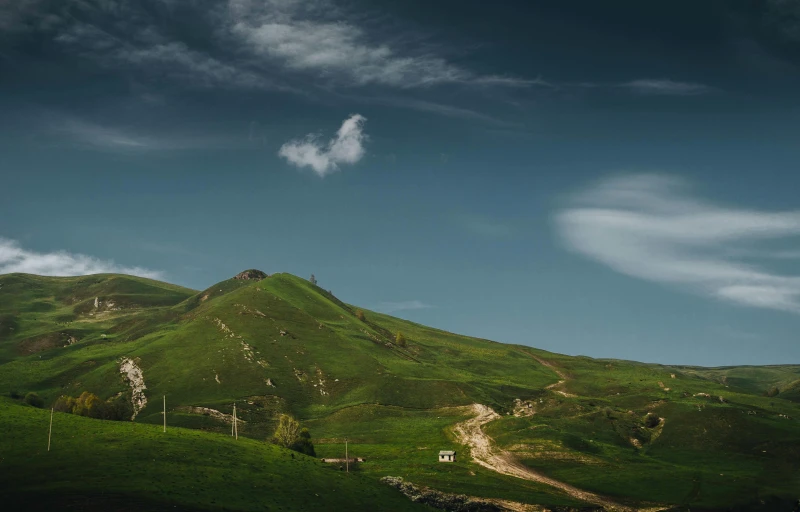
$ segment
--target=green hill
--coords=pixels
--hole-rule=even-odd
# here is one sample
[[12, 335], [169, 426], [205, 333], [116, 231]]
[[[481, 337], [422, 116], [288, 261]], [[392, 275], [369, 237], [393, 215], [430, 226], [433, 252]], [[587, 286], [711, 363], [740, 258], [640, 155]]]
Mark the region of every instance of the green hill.
[[[0, 276], [0, 389], [18, 395], [37, 391], [48, 407], [62, 394], [76, 396], [87, 390], [105, 399], [120, 395], [131, 396], [131, 382], [120, 373], [121, 361], [140, 369], [144, 387], [133, 424], [75, 418], [103, 429], [142, 428], [162, 423], [161, 397], [166, 395], [168, 424], [198, 430], [211, 442], [230, 430], [230, 414], [235, 401], [246, 447], [262, 446], [275, 427], [278, 413], [291, 412], [310, 428], [319, 457], [342, 457], [346, 437], [353, 455], [367, 458], [356, 473], [374, 485], [379, 477], [391, 475], [443, 491], [550, 506], [578, 506], [589, 501], [655, 509], [686, 506], [694, 510], [758, 509], [762, 502], [791, 511], [800, 494], [800, 407], [797, 401], [798, 366], [714, 369], [676, 367], [558, 355], [532, 348], [461, 336], [366, 310], [359, 319], [358, 310], [307, 281], [285, 273], [264, 277], [251, 271], [198, 292], [150, 280], [117, 275], [53, 278], [16, 274]], [[470, 442], [458, 427], [476, 416], [472, 404], [486, 405], [498, 414], [476, 431], [491, 437], [492, 460], [470, 451]], [[456, 449], [460, 457], [455, 465], [436, 462], [439, 449]], [[492, 461], [512, 461], [513, 471], [497, 470]], [[62, 472], [53, 472], [48, 479], [67, 489]], [[30, 414], [30, 408], [6, 406], [10, 415]], [[249, 503], [233, 500], [228, 508], [246, 510]], [[405, 344], [396, 343], [396, 332], [403, 332]], [[27, 461], [14, 459], [15, 466], [26, 467]], [[595, 494], [589, 499], [572, 488]], [[559, 488], [553, 479], [572, 487]]]

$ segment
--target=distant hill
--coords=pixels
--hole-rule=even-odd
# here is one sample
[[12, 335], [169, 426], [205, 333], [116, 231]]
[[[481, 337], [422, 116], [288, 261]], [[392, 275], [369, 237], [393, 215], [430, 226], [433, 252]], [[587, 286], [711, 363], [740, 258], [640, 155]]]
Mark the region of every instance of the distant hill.
[[[62, 394], [76, 396], [86, 390], [105, 398], [132, 393], [132, 382], [119, 372], [122, 360], [140, 368], [144, 387], [134, 423], [161, 424], [162, 395], [167, 397], [168, 424], [203, 431], [208, 444], [229, 431], [233, 402], [242, 421], [239, 435], [260, 442], [270, 435], [280, 412], [292, 413], [310, 428], [319, 457], [343, 457], [345, 437], [355, 455], [368, 459], [357, 470], [370, 483], [387, 474], [443, 491], [550, 506], [579, 506], [588, 499], [537, 476], [565, 483], [624, 507], [689, 507], [693, 510], [755, 509], [764, 498], [778, 510], [800, 498], [800, 405], [798, 401], [799, 366], [718, 368], [677, 367], [559, 355], [529, 347], [461, 336], [346, 304], [325, 290], [291, 274], [266, 275], [252, 269], [200, 292], [152, 280], [108, 274], [63, 279], [19, 274], [0, 275], [0, 391], [17, 396], [36, 391], [48, 407]], [[522, 478], [501, 473], [471, 457], [469, 441], [457, 427], [475, 416], [473, 404], [488, 406], [497, 415], [478, 430], [490, 438], [492, 454], [519, 465]], [[455, 449], [460, 457], [454, 465], [437, 462], [439, 449]], [[6, 405], [3, 414], [39, 414], [27, 407]], [[6, 457], [1, 465], [24, 470], [27, 460]], [[49, 483], [62, 481], [63, 473], [51, 473]], [[112, 423], [78, 418], [88, 425]], [[532, 327], [531, 344], [536, 345], [536, 330]], [[250, 510], [242, 503], [230, 509]]]

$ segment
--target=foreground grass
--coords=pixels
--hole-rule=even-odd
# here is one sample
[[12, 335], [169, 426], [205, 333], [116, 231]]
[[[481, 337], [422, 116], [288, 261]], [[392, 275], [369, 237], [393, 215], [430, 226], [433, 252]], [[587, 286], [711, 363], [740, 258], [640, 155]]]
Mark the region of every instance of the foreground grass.
[[316, 460], [258, 441], [242, 438], [237, 441], [229, 437], [187, 429], [169, 428], [165, 434], [155, 425], [95, 420], [58, 413], [54, 416], [52, 448], [47, 452], [47, 437], [50, 412], [19, 405], [0, 398], [0, 479], [4, 505], [21, 506], [78, 504], [81, 509], [98, 510], [114, 509], [159, 510], [165, 509], [198, 510], [284, 511], [293, 510], [428, 510], [409, 501], [398, 492], [362, 475], [335, 471]]

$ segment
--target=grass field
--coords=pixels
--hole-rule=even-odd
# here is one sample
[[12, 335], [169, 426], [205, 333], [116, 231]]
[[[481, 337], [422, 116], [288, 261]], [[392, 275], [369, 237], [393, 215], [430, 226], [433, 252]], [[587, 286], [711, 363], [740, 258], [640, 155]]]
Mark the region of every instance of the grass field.
[[[310, 428], [319, 456], [343, 456], [343, 438], [348, 437], [355, 455], [368, 458], [355, 473], [360, 480], [377, 486], [377, 479], [388, 474], [444, 491], [553, 506], [581, 504], [553, 487], [498, 474], [471, 462], [465, 447], [456, 444], [452, 426], [468, 417], [466, 406], [476, 403], [491, 406], [501, 417], [483, 428], [499, 448], [535, 470], [570, 484], [630, 504], [653, 501], [669, 505], [720, 510], [773, 498], [786, 501], [800, 498], [800, 391], [798, 366], [716, 368], [676, 367], [560, 355], [522, 346], [461, 336], [366, 310], [359, 320], [356, 309], [307, 281], [284, 273], [256, 281], [230, 279], [199, 292], [149, 280], [118, 275], [54, 278], [13, 274], [0, 277], [0, 392], [38, 392], [48, 408], [60, 395], [91, 391], [104, 399], [131, 392], [119, 370], [122, 357], [134, 360], [142, 372], [147, 400], [133, 422], [112, 423], [60, 415], [60, 424], [78, 421], [86, 431], [98, 431], [97, 445], [82, 441], [55, 466], [56, 457], [24, 459], [23, 445], [8, 437], [0, 441], [5, 465], [11, 460], [18, 474], [39, 482], [43, 495], [58, 497], [76, 485], [68, 468], [80, 450], [95, 450], [114, 460], [113, 454], [155, 453], [166, 449], [160, 432], [162, 396], [166, 396], [170, 426], [186, 427], [167, 434], [209, 446], [215, 455], [225, 451], [230, 424], [189, 407], [203, 407], [230, 415], [235, 401], [240, 419], [240, 446], [253, 446], [265, 458], [274, 448], [264, 445], [280, 413], [292, 413]], [[106, 467], [96, 478], [121, 481], [108, 487], [108, 493], [121, 496], [146, 487], [145, 472], [163, 462], [147, 454], [132, 480], [120, 465]], [[193, 495], [188, 479], [169, 480], [161, 468], [163, 494], [150, 495], [151, 507], [164, 503], [173, 485], [188, 493], [182, 503], [203, 507], [217, 490]], [[300, 506], [286, 489], [280, 502], [263, 502], [259, 493], [222, 500], [233, 511], [268, 506]], [[243, 488], [252, 484], [249, 466], [224, 463], [224, 477], [206, 468], [208, 479], [239, 479]], [[6, 402], [2, 422], [29, 421], [42, 411]], [[457, 449], [460, 462], [450, 465], [435, 462], [439, 449]], [[277, 468], [306, 467], [338, 473], [302, 457]], [[398, 330], [406, 337], [405, 347], [394, 342]], [[661, 419], [657, 425], [646, 425], [648, 414]]]

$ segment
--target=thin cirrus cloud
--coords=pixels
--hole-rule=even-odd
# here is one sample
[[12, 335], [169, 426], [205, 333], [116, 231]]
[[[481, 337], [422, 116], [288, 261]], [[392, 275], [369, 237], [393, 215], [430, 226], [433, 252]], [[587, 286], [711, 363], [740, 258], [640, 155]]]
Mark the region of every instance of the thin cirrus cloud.
[[372, 84], [403, 88], [424, 87], [441, 84], [463, 84], [481, 86], [522, 87], [551, 85], [540, 78], [530, 79], [507, 76], [479, 74], [453, 64], [439, 55], [406, 51], [385, 41], [374, 41], [364, 29], [340, 15], [333, 19], [320, 18], [318, 13], [326, 7], [336, 12], [327, 1], [310, 2], [317, 9], [309, 9], [307, 5], [291, 1], [273, 1], [256, 3], [240, 0], [230, 0], [228, 13], [232, 20], [230, 32], [241, 45], [262, 58], [279, 62], [289, 69], [315, 73], [347, 85], [362, 86]]
[[303, 139], [290, 141], [282, 145], [278, 154], [292, 164], [300, 168], [309, 167], [319, 176], [323, 177], [339, 169], [339, 164], [355, 164], [365, 155], [364, 142], [368, 139], [362, 128], [367, 119], [359, 114], [354, 114], [343, 122], [336, 135], [325, 144], [320, 141], [317, 136], [310, 134]]
[[[800, 234], [800, 211], [770, 212], [722, 207], [688, 195], [684, 181], [663, 175], [647, 174], [611, 178], [601, 182], [576, 198], [575, 204], [558, 212], [555, 217], [556, 230], [568, 249], [626, 275], [672, 286], [737, 305], [800, 313], [800, 276], [782, 274], [768, 267], [775, 259], [797, 254], [794, 250], [771, 250], [766, 242], [789, 242]], [[744, 263], [741, 250], [744, 246], [749, 257]]]
[[88, 255], [72, 253], [66, 251], [46, 252], [37, 252], [22, 248], [17, 241], [0, 237], [0, 274], [13, 273], [17, 272], [51, 276], [74, 276], [104, 273], [119, 273], [133, 275], [155, 279], [163, 279], [163, 272], [135, 266], [131, 267], [117, 264], [109, 260], [102, 260]]
[[378, 306], [379, 310], [386, 313], [391, 313], [401, 311], [428, 309], [434, 307], [419, 300], [409, 300], [411, 301], [387, 302], [381, 302]]
[[625, 88], [640, 94], [651, 95], [663, 95], [684, 96], [704, 94], [712, 91], [712, 88], [703, 84], [676, 81], [665, 79], [639, 79], [619, 84], [619, 87]]
[[48, 133], [65, 139], [69, 144], [81, 149], [132, 154], [141, 154], [146, 152], [197, 149], [209, 149], [241, 147], [247, 142], [241, 137], [202, 133], [177, 133], [173, 130], [166, 134], [161, 127], [157, 133], [142, 129], [135, 129], [128, 126], [118, 126], [94, 121], [63, 112], [41, 112], [40, 118]]

